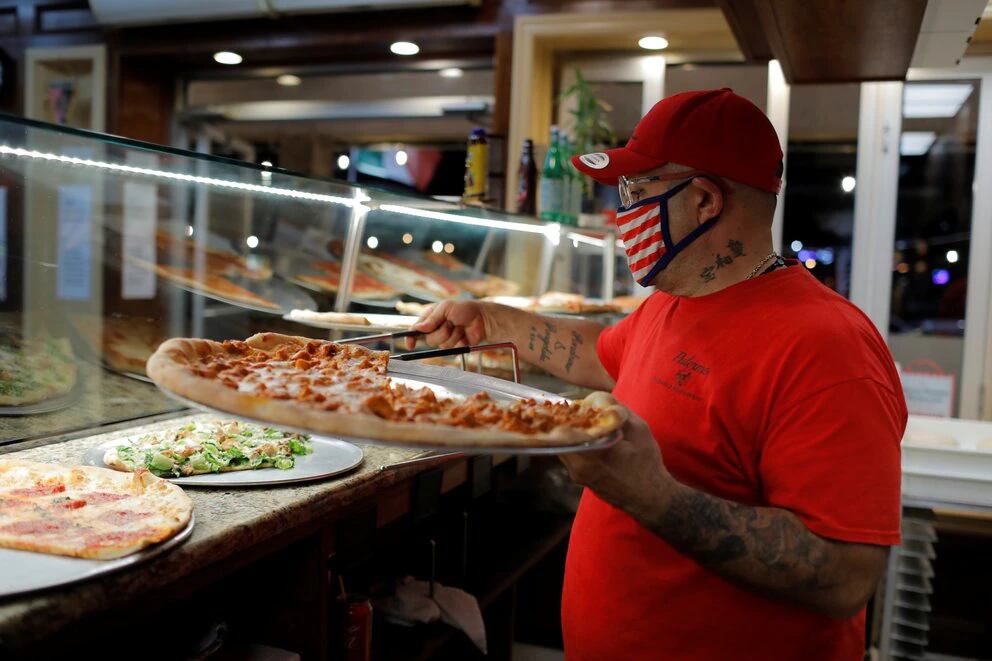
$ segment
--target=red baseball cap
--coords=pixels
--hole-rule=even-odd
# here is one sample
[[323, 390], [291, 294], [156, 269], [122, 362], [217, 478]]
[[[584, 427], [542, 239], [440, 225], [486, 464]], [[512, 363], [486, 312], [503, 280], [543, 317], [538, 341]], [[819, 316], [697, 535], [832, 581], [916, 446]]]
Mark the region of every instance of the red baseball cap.
[[604, 184], [616, 185], [619, 176], [628, 176], [656, 168], [667, 163], [676, 163], [717, 175], [769, 192], [778, 193], [781, 186], [783, 154], [777, 134], [767, 117], [757, 106], [727, 88], [678, 93], [661, 100], [641, 119], [625, 147], [572, 157], [572, 162], [578, 170]]

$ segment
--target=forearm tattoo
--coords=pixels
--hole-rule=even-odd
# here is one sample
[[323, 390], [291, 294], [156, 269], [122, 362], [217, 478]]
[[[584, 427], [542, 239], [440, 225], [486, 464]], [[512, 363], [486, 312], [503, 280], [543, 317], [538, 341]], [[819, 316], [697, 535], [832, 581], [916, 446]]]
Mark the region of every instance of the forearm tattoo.
[[558, 327], [553, 323], [546, 320], [530, 326], [528, 348], [538, 353], [539, 362], [544, 363], [550, 361], [560, 354], [566, 356], [564, 367], [566, 373], [570, 373], [575, 361], [581, 357], [578, 350], [583, 343], [583, 339], [580, 333], [574, 330], [571, 331], [569, 344], [565, 344], [560, 337]]
[[[693, 558], [708, 569], [730, 578], [739, 574], [755, 578], [757, 569], [758, 586], [774, 592], [779, 589], [811, 591], [827, 590], [837, 585], [837, 581], [828, 579], [826, 570], [833, 561], [831, 544], [812, 533], [794, 514], [784, 510], [743, 505], [712, 496], [690, 488], [681, 488], [676, 490], [665, 513], [653, 527], [653, 531], [681, 552]], [[737, 565], [748, 565], [747, 571]]]

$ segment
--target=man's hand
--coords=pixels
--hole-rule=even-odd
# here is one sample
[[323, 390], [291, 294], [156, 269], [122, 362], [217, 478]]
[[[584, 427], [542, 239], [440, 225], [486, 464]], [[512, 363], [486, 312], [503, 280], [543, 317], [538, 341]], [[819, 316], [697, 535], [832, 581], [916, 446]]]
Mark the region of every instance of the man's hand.
[[623, 428], [623, 440], [602, 451], [581, 452], [559, 455], [573, 481], [589, 488], [597, 494], [600, 498], [640, 520], [664, 510], [671, 492], [677, 484], [664, 465], [659, 447], [646, 421], [627, 409], [627, 421]]
[[[582, 319], [552, 318], [490, 302], [451, 299], [443, 301], [428, 308], [411, 328], [425, 334], [424, 339], [427, 345], [444, 349], [487, 342], [511, 342], [516, 346], [521, 360], [536, 365], [554, 375], [575, 384], [598, 390], [610, 390], [615, 383], [600, 362], [595, 350], [597, 339], [603, 330], [601, 325]], [[418, 337], [407, 337], [404, 345], [409, 351], [415, 348]]]
[[[491, 320], [487, 317], [485, 304], [481, 302], [449, 299], [431, 306], [422, 314], [412, 329], [425, 333], [424, 340], [429, 346], [443, 348], [452, 348], [457, 346], [481, 344], [491, 336]], [[411, 350], [416, 347], [417, 337], [406, 337], [405, 344], [407, 349]]]
[[835, 618], [848, 618], [858, 613], [872, 596], [885, 567], [889, 548], [870, 544], [850, 543], [822, 538], [810, 531], [798, 517], [784, 508], [754, 507], [719, 498], [680, 484], [666, 469], [658, 445], [645, 421], [630, 412], [621, 442], [600, 452], [575, 453], [560, 456], [574, 480], [593, 490], [602, 499], [624, 511], [671, 546], [718, 575], [754, 591], [780, 599], [792, 601]]

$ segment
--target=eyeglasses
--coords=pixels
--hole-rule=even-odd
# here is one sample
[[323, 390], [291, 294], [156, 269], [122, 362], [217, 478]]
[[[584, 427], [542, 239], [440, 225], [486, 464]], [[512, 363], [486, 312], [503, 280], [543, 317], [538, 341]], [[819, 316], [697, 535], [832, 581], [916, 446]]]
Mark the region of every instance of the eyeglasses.
[[687, 171], [660, 175], [637, 177], [619, 176], [618, 181], [618, 188], [621, 205], [628, 208], [639, 201], [640, 196], [631, 191], [631, 187], [662, 181], [684, 180], [699, 177], [706, 177], [718, 185], [723, 193], [727, 194], [728, 190], [722, 181], [710, 174], [700, 171]]

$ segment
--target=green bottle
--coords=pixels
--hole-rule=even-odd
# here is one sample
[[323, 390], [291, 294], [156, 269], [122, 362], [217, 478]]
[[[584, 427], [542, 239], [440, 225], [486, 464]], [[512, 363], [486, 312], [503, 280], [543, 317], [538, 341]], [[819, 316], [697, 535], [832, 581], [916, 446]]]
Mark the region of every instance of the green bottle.
[[539, 217], [544, 220], [559, 222], [562, 216], [564, 184], [565, 180], [559, 141], [559, 130], [557, 126], [552, 125], [549, 147], [543, 166], [539, 200]]

